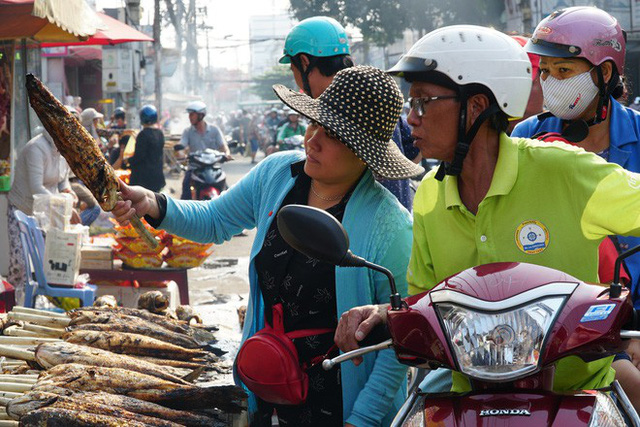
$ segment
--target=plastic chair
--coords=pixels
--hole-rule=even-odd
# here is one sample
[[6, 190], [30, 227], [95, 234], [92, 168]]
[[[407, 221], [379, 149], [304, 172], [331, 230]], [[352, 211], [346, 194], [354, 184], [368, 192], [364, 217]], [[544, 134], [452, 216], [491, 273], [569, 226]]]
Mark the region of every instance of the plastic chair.
[[20, 237], [23, 248], [23, 254], [25, 262], [26, 281], [25, 284], [25, 307], [34, 308], [36, 295], [42, 295], [54, 297], [62, 297], [79, 298], [82, 306], [88, 306], [93, 304], [97, 287], [96, 285], [87, 284], [84, 288], [80, 289], [50, 285], [47, 281], [45, 276], [43, 267], [44, 249], [44, 240], [41, 229], [38, 226], [34, 217], [29, 216], [17, 209], [15, 216], [18, 222], [20, 231]]

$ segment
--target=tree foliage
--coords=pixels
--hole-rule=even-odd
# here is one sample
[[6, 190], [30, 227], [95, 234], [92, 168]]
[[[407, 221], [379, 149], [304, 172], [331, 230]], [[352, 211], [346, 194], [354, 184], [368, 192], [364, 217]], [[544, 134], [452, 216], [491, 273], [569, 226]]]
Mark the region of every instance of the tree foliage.
[[250, 89], [251, 91], [262, 99], [269, 100], [275, 99], [275, 95], [272, 88], [273, 84], [282, 84], [290, 88], [294, 88], [297, 87], [292, 73], [288, 67], [282, 66], [275, 66], [270, 70], [259, 76], [253, 79], [254, 83]]
[[332, 16], [344, 25], [352, 25], [360, 29], [365, 41], [379, 45], [389, 45], [402, 36], [402, 32], [406, 29], [412, 29], [424, 33], [445, 25], [464, 24], [490, 25], [498, 28], [502, 27], [500, 20], [504, 7], [503, 0], [415, 0], [291, 0], [291, 10], [296, 18], [301, 20], [313, 16], [321, 15]]

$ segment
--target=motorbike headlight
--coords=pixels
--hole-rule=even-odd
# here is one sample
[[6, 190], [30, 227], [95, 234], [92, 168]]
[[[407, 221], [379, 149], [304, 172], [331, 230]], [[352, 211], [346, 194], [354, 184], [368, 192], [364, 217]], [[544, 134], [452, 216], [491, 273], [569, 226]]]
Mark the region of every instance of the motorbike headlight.
[[518, 378], [536, 370], [544, 339], [564, 301], [565, 296], [553, 296], [499, 312], [474, 310], [454, 303], [437, 303], [436, 307], [442, 320], [462, 373], [475, 378], [491, 381], [498, 381]]
[[596, 400], [591, 418], [589, 423], [589, 427], [609, 427], [622, 426], [626, 425], [622, 415], [610, 395], [602, 392], [596, 392]]

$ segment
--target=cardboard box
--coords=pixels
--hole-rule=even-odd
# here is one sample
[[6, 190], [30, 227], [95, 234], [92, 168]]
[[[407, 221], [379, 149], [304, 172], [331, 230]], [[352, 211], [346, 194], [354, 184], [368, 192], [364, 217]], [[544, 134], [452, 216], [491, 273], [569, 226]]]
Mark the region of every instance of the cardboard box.
[[83, 261], [88, 260], [104, 260], [113, 261], [113, 251], [111, 247], [96, 246], [90, 245], [83, 245], [81, 251], [81, 257]]
[[74, 286], [80, 268], [82, 237], [83, 239], [83, 229], [72, 229], [68, 231], [64, 231], [51, 227], [47, 233], [45, 244], [44, 271], [47, 281], [52, 284], [65, 285]]
[[145, 287], [136, 288], [132, 286], [97, 285], [96, 297], [107, 295], [113, 295], [120, 306], [126, 307], [137, 308], [138, 300], [141, 295], [147, 292], [157, 290], [168, 296], [170, 301], [169, 308], [175, 309], [180, 303], [179, 291], [177, 285], [174, 281], [170, 281], [166, 287], [159, 288]]
[[89, 269], [100, 270], [109, 269], [113, 269], [113, 259], [108, 260], [96, 259], [86, 259], [83, 257], [80, 264], [80, 270]]

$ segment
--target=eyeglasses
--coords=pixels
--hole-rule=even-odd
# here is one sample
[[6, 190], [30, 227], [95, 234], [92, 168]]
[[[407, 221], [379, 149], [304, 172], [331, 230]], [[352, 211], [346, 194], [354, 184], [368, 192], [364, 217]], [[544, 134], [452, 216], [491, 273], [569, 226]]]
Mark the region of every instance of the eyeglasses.
[[425, 105], [432, 101], [448, 99], [456, 99], [459, 97], [456, 95], [445, 95], [443, 96], [422, 97], [418, 98], [409, 98], [410, 109], [413, 109], [418, 117], [422, 117], [424, 114]]

